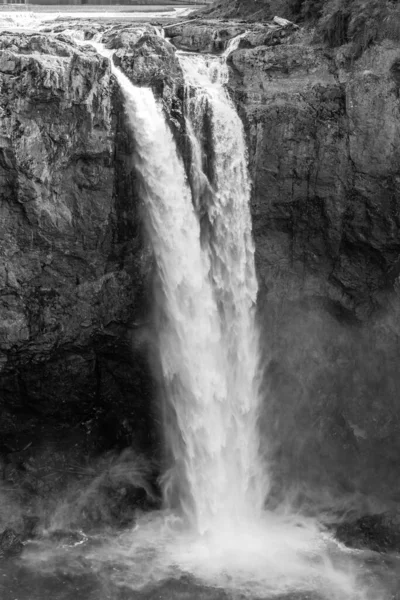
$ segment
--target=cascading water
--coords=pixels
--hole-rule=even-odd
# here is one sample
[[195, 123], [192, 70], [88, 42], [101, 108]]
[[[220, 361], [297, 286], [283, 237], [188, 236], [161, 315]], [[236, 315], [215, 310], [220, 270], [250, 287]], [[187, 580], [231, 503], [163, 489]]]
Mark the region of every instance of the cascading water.
[[[173, 447], [175, 463], [185, 463], [185, 474], [191, 494], [200, 532], [218, 528], [232, 528], [245, 521], [259, 519], [267, 491], [267, 480], [259, 457], [257, 422], [259, 403], [258, 376], [259, 363], [258, 340], [254, 315], [257, 290], [249, 204], [250, 191], [243, 126], [224, 87], [227, 76], [227, 67], [224, 58], [211, 60], [210, 66], [204, 56], [180, 54], [179, 58], [184, 72], [186, 85], [186, 121], [192, 147], [191, 183], [193, 202], [203, 225], [196, 230], [196, 244], [206, 266], [202, 273], [204, 287], [211, 291], [212, 311], [200, 308], [201, 320], [197, 325], [205, 332], [213, 330], [216, 336], [213, 344], [206, 338], [201, 354], [196, 351], [197, 361], [186, 365], [193, 374], [202, 373], [194, 400], [192, 390], [169, 390], [169, 400], [177, 417], [183, 444]], [[186, 346], [194, 344], [187, 321], [182, 327]], [[202, 150], [207, 122], [209, 131], [208, 144], [211, 156], [207, 157]], [[180, 356], [174, 376], [182, 380]], [[172, 315], [171, 328], [176, 327], [177, 315]], [[209, 169], [202, 169], [207, 159]], [[214, 368], [209, 370], [210, 357]]]
[[[202, 221], [202, 243], [210, 258], [210, 276], [214, 294], [219, 310], [222, 333], [221, 351], [226, 353], [226, 376], [228, 383], [227, 397], [224, 403], [224, 429], [226, 436], [221, 448], [228, 486], [220, 495], [226, 511], [225, 522], [237, 529], [238, 522], [247, 527], [252, 522], [259, 522], [269, 487], [266, 465], [261, 461], [257, 423], [260, 401], [259, 346], [254, 312], [258, 288], [255, 268], [250, 209], [250, 184], [247, 166], [247, 152], [243, 125], [226, 88], [229, 76], [227, 61], [229, 54], [237, 48], [244, 33], [230, 40], [225, 53], [219, 58], [206, 55], [177, 52], [185, 79], [185, 106], [186, 124], [192, 148], [191, 178], [193, 199]], [[235, 503], [241, 505], [238, 511], [223, 500], [235, 493]]]
[[[167, 443], [174, 463], [164, 477], [165, 498], [170, 506], [179, 505], [185, 517], [186, 527], [175, 527], [175, 520], [161, 515], [141, 524], [127, 543], [114, 552], [120, 562], [135, 559], [136, 587], [138, 575], [165, 578], [187, 571], [214, 585], [231, 586], [255, 594], [278, 594], [293, 591], [317, 590], [330, 598], [361, 598], [352, 574], [334, 566], [327, 549], [336, 547], [313, 521], [262, 512], [268, 485], [259, 453], [257, 418], [259, 406], [258, 373], [259, 366], [258, 339], [254, 314], [257, 289], [249, 207], [250, 190], [243, 127], [225, 88], [228, 75], [225, 59], [179, 54], [186, 84], [186, 120], [192, 151], [189, 180], [162, 111], [151, 90], [136, 87], [114, 66], [114, 71], [125, 97], [126, 112], [135, 140], [135, 167], [140, 177], [142, 197], [147, 207], [149, 231], [158, 268], [158, 341], [167, 405], [165, 422]], [[204, 148], [209, 148], [211, 156], [208, 161]], [[142, 553], [145, 561], [137, 560]]]
[[[116, 75], [125, 94], [127, 114], [136, 142], [135, 166], [141, 177], [143, 198], [147, 207], [148, 227], [158, 267], [160, 296], [158, 330], [160, 357], [168, 406], [166, 420], [166, 439], [174, 464], [164, 479], [165, 496], [170, 505], [177, 498], [191, 524], [201, 533], [220, 527], [229, 528], [260, 515], [265, 494], [265, 480], [258, 455], [257, 414], [259, 400], [257, 387], [258, 345], [254, 319], [254, 310], [257, 291], [249, 209], [250, 184], [247, 173], [245, 145], [241, 123], [219, 79], [208, 90], [196, 80], [196, 102], [188, 101], [188, 124], [191, 128], [193, 146], [198, 148], [203, 119], [203, 106], [211, 106], [214, 178], [208, 185], [210, 192], [206, 209], [209, 228], [207, 239], [202, 235], [191, 192], [182, 161], [177, 155], [174, 139], [150, 90], [133, 86], [121, 72], [116, 69]], [[192, 85], [192, 63], [182, 57], [188, 83]], [[197, 177], [204, 176], [199, 163]]]

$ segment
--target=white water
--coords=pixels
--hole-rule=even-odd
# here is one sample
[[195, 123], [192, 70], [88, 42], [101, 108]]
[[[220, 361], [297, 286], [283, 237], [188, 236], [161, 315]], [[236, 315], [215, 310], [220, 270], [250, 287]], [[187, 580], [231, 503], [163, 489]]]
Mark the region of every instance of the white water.
[[[219, 319], [220, 333], [218, 353], [223, 359], [220, 375], [225, 385], [216, 398], [218, 415], [211, 414], [206, 404], [200, 398], [201, 408], [198, 415], [191, 415], [183, 424], [186, 437], [198, 436], [196, 428], [200, 422], [202, 430], [211, 431], [218, 421], [218, 430], [213, 435], [214, 447], [210, 447], [207, 439], [201, 440], [201, 455], [197, 468], [206, 474], [207, 479], [212, 478], [212, 490], [201, 488], [194, 501], [202, 510], [211, 494], [214, 506], [219, 506], [210, 517], [213, 531], [222, 525], [230, 531], [244, 522], [259, 521], [268, 489], [268, 480], [260, 458], [257, 420], [260, 401], [259, 384], [259, 359], [258, 336], [255, 323], [255, 306], [258, 288], [254, 263], [254, 248], [251, 232], [250, 201], [250, 183], [247, 168], [247, 157], [243, 127], [224, 85], [227, 78], [227, 67], [224, 59], [208, 59], [202, 55], [184, 54], [179, 56], [186, 80], [186, 122], [192, 145], [191, 177], [194, 203], [202, 219], [202, 251], [209, 259], [209, 271], [206, 276], [211, 288]], [[219, 468], [218, 472], [212, 471], [215, 461]], [[208, 149], [208, 157], [203, 148], [205, 143]], [[202, 168], [207, 160], [209, 168]]]
[[173, 465], [164, 477], [165, 499], [170, 508], [180, 507], [191, 527], [201, 534], [219, 529], [230, 531], [241, 523], [260, 518], [266, 491], [262, 467], [258, 456], [257, 411], [259, 402], [257, 385], [258, 347], [254, 318], [254, 310], [257, 291], [249, 209], [250, 188], [246, 166], [245, 149], [240, 122], [222, 87], [215, 97], [215, 180], [207, 209], [212, 233], [206, 243], [202, 243], [199, 223], [182, 160], [178, 157], [174, 140], [151, 90], [133, 86], [117, 68], [115, 72], [126, 99], [126, 111], [136, 142], [135, 166], [140, 175], [142, 194], [147, 210], [149, 231], [157, 263], [159, 284], [158, 319], [158, 341], [165, 392], [165, 434]]

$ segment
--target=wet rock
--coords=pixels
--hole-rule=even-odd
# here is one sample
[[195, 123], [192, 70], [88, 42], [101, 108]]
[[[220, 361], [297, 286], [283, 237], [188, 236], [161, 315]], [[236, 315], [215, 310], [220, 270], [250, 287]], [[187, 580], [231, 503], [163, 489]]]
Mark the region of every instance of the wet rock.
[[376, 514], [374, 515], [367, 515], [352, 522], [346, 522], [338, 526], [336, 530], [336, 535], [338, 539], [350, 547], [361, 547], [368, 548], [377, 552], [398, 552], [400, 549], [400, 519], [387, 514]]
[[[0, 36], [0, 198], [0, 288], [0, 408], [2, 415], [0, 434], [7, 444], [24, 429], [34, 431], [38, 422], [46, 423], [55, 418], [61, 423], [77, 425], [108, 412], [115, 396], [126, 395], [127, 414], [116, 416], [120, 424], [131, 418], [141, 393], [140, 387], [151, 387], [147, 379], [150, 370], [140, 358], [140, 348], [135, 354], [130, 350], [135, 328], [129, 324], [145, 321], [144, 297], [151, 268], [151, 256], [143, 238], [132, 169], [129, 132], [126, 128], [121, 95], [111, 75], [109, 62], [88, 46], [78, 46], [68, 35], [64, 34], [4, 33]], [[116, 355], [122, 355], [125, 367], [112, 378], [111, 347]], [[136, 413], [131, 430], [131, 437], [141, 421]]]
[[160, 503], [151, 500], [144, 489], [130, 485], [124, 486], [116, 489], [110, 485], [105, 485], [99, 488], [97, 496], [89, 503], [82, 508], [82, 511], [77, 521], [85, 530], [106, 526], [119, 527], [126, 527], [135, 524], [137, 512], [141, 512], [160, 508]]
[[130, 41], [125, 45], [116, 51], [114, 55], [114, 62], [118, 66], [126, 73], [135, 84], [158, 88], [162, 92], [163, 88], [174, 84], [182, 82], [182, 72], [173, 47], [163, 38], [157, 35], [149, 33], [146, 33], [138, 38], [135, 42]]
[[32, 515], [23, 515], [22, 520], [23, 523], [21, 536], [23, 540], [31, 539], [37, 536], [39, 528], [40, 521], [40, 517]]
[[243, 36], [240, 41], [239, 47], [247, 48], [263, 45], [273, 46], [287, 42], [288, 37], [300, 28], [288, 20], [277, 17], [269, 23], [256, 23], [216, 20], [195, 20], [181, 24], [165, 26], [164, 30], [166, 38], [170, 39], [173, 45], [179, 50], [218, 54], [224, 51], [231, 40], [239, 35]]
[[165, 33], [166, 37], [171, 40], [175, 47], [181, 50], [185, 50], [197, 52], [218, 53], [222, 52], [226, 47], [229, 40], [246, 31], [246, 25], [241, 23], [214, 21], [195, 21], [189, 23], [165, 26]]
[[109, 46], [118, 48], [113, 57], [114, 62], [128, 77], [135, 85], [152, 87], [154, 93], [162, 102], [165, 113], [179, 148], [183, 148], [185, 144], [185, 122], [183, 112], [183, 98], [184, 94], [183, 75], [175, 49], [170, 42], [159, 35], [151, 25], [146, 28], [128, 27], [121, 32], [107, 34], [104, 38]]
[[8, 558], [19, 555], [23, 549], [23, 545], [20, 537], [12, 528], [6, 528], [0, 535], [0, 559]]
[[134, 49], [139, 40], [145, 35], [156, 36], [158, 35], [158, 31], [156, 27], [152, 25], [144, 23], [145, 24], [136, 24], [123, 26], [118, 25], [108, 29], [102, 36], [102, 41], [108, 49], [118, 49], [123, 48], [127, 50], [130, 49]]
[[381, 500], [398, 499], [399, 411], [398, 340], [400, 336], [398, 266], [400, 232], [399, 209], [399, 136], [397, 65], [400, 56], [396, 45], [388, 42], [370, 49], [354, 63], [344, 61], [341, 52], [334, 54], [300, 41], [294, 43], [238, 49], [230, 55], [230, 90], [245, 124], [253, 186], [252, 210], [257, 269], [260, 283], [259, 304], [263, 346], [268, 359], [275, 361], [281, 371], [278, 383], [266, 377], [265, 432], [270, 445], [276, 445], [276, 473], [286, 471], [286, 480], [306, 489], [328, 489], [334, 494], [376, 494]]
[[47, 27], [41, 29], [41, 32], [46, 33], [52, 33], [60, 39], [60, 36], [65, 36], [70, 42], [73, 37], [83, 41], [92, 40], [108, 27], [105, 23], [97, 23], [80, 19], [75, 20], [70, 18], [63, 20], [58, 18], [54, 23], [49, 22]]
[[110, 452], [101, 456], [82, 467], [80, 476], [70, 480], [69, 485], [64, 489], [62, 502], [57, 501], [49, 524], [63, 530], [81, 530], [88, 531], [106, 526], [119, 527], [125, 527], [135, 522], [137, 513], [153, 509], [160, 508], [160, 495], [158, 489], [154, 486], [155, 474], [155, 465], [144, 457], [137, 454], [128, 448], [120, 454]]

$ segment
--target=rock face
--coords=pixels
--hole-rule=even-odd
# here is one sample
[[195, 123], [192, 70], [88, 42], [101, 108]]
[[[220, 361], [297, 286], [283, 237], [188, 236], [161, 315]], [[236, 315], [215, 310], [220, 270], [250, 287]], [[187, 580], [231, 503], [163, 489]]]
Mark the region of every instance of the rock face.
[[[183, 155], [188, 159], [183, 110], [183, 79], [175, 49], [221, 53], [235, 35], [244, 34], [230, 58], [229, 89], [245, 124], [253, 186], [252, 213], [260, 291], [259, 310], [265, 366], [265, 400], [261, 426], [273, 471], [276, 496], [290, 485], [300, 501], [325, 501], [332, 506], [336, 497], [376, 498], [378, 508], [398, 499], [400, 492], [398, 473], [400, 450], [399, 386], [400, 162], [400, 50], [388, 43], [370, 49], [355, 63], [348, 62], [345, 48], [335, 53], [310, 45], [290, 24], [190, 23], [166, 28], [166, 41], [153, 26], [109, 28], [102, 39], [115, 52], [114, 60], [136, 84], [151, 85], [162, 102]], [[93, 433], [94, 444], [110, 447], [134, 444], [143, 449], [152, 445], [151, 401], [155, 393], [146, 348], [152, 259], [142, 231], [142, 213], [131, 160], [133, 145], [125, 121], [121, 97], [106, 61], [88, 47], [78, 46], [58, 24], [52, 35], [8, 34], [0, 35], [0, 234], [0, 430], [2, 454], [23, 449], [43, 421], [67, 428], [75, 425]], [[91, 38], [99, 29], [83, 27], [81, 39]]]
[[246, 31], [246, 25], [242, 23], [214, 21], [201, 21], [197, 22], [172, 25], [165, 27], [165, 36], [170, 39], [174, 46], [180, 50], [198, 52], [219, 53], [223, 51], [226, 47], [227, 42], [234, 37]]
[[400, 111], [397, 74], [400, 57], [399, 47], [387, 43], [370, 49], [354, 65], [346, 60], [345, 50], [332, 55], [320, 48], [294, 43], [272, 48], [263, 45], [235, 51], [230, 57], [231, 73], [230, 88], [246, 126], [253, 191], [252, 213], [260, 288], [259, 306], [267, 361], [265, 427], [272, 442], [270, 452], [281, 480], [295, 481], [300, 495], [310, 494], [310, 488], [328, 488], [330, 492], [372, 494], [394, 501], [400, 493], [398, 474], [400, 450], [399, 389], [400, 379], [398, 367], [400, 323], [398, 280], [400, 261], [400, 188], [399, 143]]
[[179, 50], [206, 53], [219, 54], [226, 50], [230, 41], [237, 36], [241, 35], [240, 47], [251, 47], [263, 45], [278, 45], [288, 38], [298, 27], [289, 21], [276, 17], [272, 23], [251, 23], [217, 20], [206, 20], [187, 22], [181, 24], [169, 25], [164, 28], [165, 37]]
[[108, 48], [117, 50], [113, 56], [113, 61], [129, 78], [135, 85], [151, 87], [158, 98], [162, 101], [166, 115], [179, 142], [180, 135], [184, 129], [184, 122], [182, 110], [183, 86], [183, 74], [174, 47], [170, 42], [159, 35], [155, 28], [150, 26], [146, 30], [136, 27], [128, 26], [122, 30], [112, 31], [105, 33], [103, 38]]
[[21, 444], [32, 443], [31, 434], [40, 423], [55, 421], [58, 427], [75, 425], [103, 431], [101, 445], [129, 444], [133, 435], [139, 444], [148, 444], [151, 433], [149, 406], [152, 385], [148, 367], [138, 344], [136, 354], [131, 350], [131, 338], [142, 339], [146, 317], [148, 276], [151, 270], [151, 258], [142, 236], [139, 200], [134, 194], [130, 139], [125, 124], [121, 98], [110, 72], [109, 61], [101, 57], [90, 47], [79, 47], [64, 35], [4, 34], [0, 37], [0, 86], [1, 102], [0, 125], [0, 407], [1, 414], [0, 435], [4, 452], [18, 450]]

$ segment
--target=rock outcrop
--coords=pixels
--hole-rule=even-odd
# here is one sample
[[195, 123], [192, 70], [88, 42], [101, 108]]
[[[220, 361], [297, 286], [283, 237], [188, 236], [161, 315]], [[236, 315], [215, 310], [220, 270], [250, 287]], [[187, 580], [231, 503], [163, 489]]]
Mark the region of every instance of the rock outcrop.
[[400, 58], [399, 46], [386, 42], [367, 51], [355, 64], [346, 59], [346, 48], [336, 53], [302, 43], [289, 43], [273, 48], [263, 45], [235, 51], [230, 57], [231, 73], [230, 88], [246, 126], [253, 187], [252, 211], [258, 273], [261, 287], [259, 302], [264, 341], [268, 358], [266, 419], [264, 425], [276, 441], [275, 456], [281, 478], [296, 480], [302, 495], [310, 484], [340, 492], [374, 494], [379, 486], [378, 497], [395, 499], [400, 492], [397, 483], [400, 431], [398, 389], [400, 382], [398, 367], [400, 323], [398, 279], [400, 254], [399, 184], [400, 120], [397, 68]]
[[[0, 399], [2, 452], [14, 452], [37, 441], [34, 433], [44, 423], [57, 422], [56, 429], [76, 427], [98, 432], [95, 443], [105, 447], [128, 444], [135, 438], [139, 446], [149, 444], [151, 439], [149, 413], [152, 382], [140, 342], [145, 336], [148, 300], [148, 277], [151, 270], [151, 256], [143, 240], [139, 201], [134, 192], [131, 152], [132, 141], [127, 131], [120, 93], [111, 75], [109, 61], [96, 53], [93, 48], [77, 46], [66, 34], [55, 35], [3, 33], [0, 38], [0, 85], [1, 103], [0, 126]], [[132, 339], [136, 340], [136, 352], [132, 352]]]
[[159, 34], [155, 27], [149, 26], [145, 29], [134, 26], [127, 26], [123, 29], [111, 30], [103, 35], [103, 39], [108, 49], [114, 49], [113, 61], [129, 78], [135, 85], [151, 87], [156, 95], [163, 103], [166, 115], [171, 125], [179, 143], [179, 134], [183, 133], [184, 123], [182, 107], [183, 89], [183, 74], [173, 45]]
[[227, 42], [234, 37], [246, 31], [246, 24], [242, 23], [214, 21], [192, 21], [194, 22], [166, 26], [164, 30], [166, 36], [173, 44], [179, 50], [199, 52], [218, 53], [222, 52], [226, 47]]
[[276, 17], [271, 23], [252, 23], [217, 20], [195, 20], [188, 23], [167, 25], [164, 29], [165, 37], [179, 50], [204, 53], [219, 54], [226, 50], [231, 40], [240, 35], [240, 47], [251, 47], [263, 45], [278, 45], [285, 42], [299, 27], [287, 20]]
[[[399, 200], [400, 50], [389, 42], [370, 48], [356, 63], [347, 59], [346, 47], [334, 52], [311, 44], [289, 23], [257, 24], [194, 22], [166, 27], [166, 41], [152, 25], [110, 28], [102, 39], [115, 51], [114, 60], [136, 84], [151, 85], [163, 103], [182, 154], [186, 153], [182, 75], [175, 49], [221, 53], [236, 35], [243, 35], [229, 58], [231, 95], [245, 123], [253, 188], [252, 210], [258, 275], [260, 283], [259, 310], [266, 370], [263, 428], [274, 470], [277, 495], [291, 483], [300, 498], [321, 502], [320, 489], [329, 490], [329, 505], [333, 496], [376, 497], [379, 505], [395, 501], [400, 493], [398, 474], [400, 450], [399, 371], [398, 366], [400, 323], [399, 282], [400, 231]], [[120, 94], [113, 82], [108, 61], [88, 47], [78, 46], [60, 26], [52, 35], [4, 34], [0, 37], [1, 126], [0, 147], [0, 259], [0, 372], [3, 453], [14, 449], [16, 414], [29, 434], [43, 420], [81, 424], [106, 446], [125, 445], [134, 440], [142, 448], [151, 443], [151, 397], [155, 394], [143, 343], [150, 336], [147, 321], [151, 257], [142, 234], [142, 217], [131, 160], [133, 144], [126, 127]], [[100, 28], [83, 26], [81, 39], [93, 38]], [[22, 447], [31, 440], [20, 430]]]

